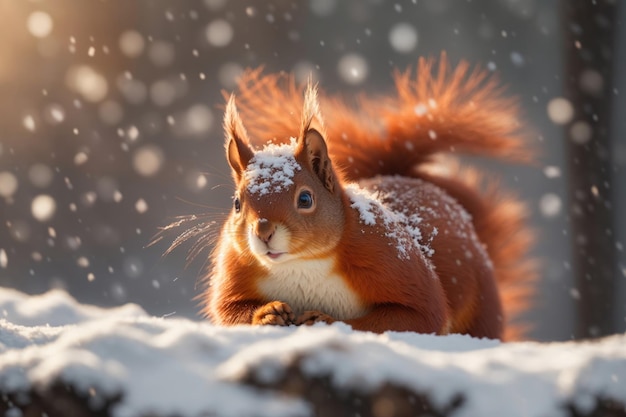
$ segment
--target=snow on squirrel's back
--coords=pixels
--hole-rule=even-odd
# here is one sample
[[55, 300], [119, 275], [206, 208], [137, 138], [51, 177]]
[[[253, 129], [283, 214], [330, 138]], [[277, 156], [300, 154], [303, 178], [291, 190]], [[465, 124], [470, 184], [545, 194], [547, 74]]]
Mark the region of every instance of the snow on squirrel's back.
[[[479, 256], [485, 265], [492, 268], [492, 263], [482, 243], [474, 230], [471, 216], [458, 202], [439, 187], [421, 179], [392, 176], [383, 176], [346, 185], [346, 191], [351, 202], [351, 207], [358, 211], [361, 223], [368, 225], [383, 225], [386, 231], [386, 236], [393, 241], [400, 259], [406, 259], [410, 251], [417, 248], [428, 258], [433, 258], [437, 248], [444, 249], [445, 253], [450, 253], [441, 237], [451, 238], [460, 244], [467, 257]], [[461, 258], [456, 262], [464, 262]], [[445, 256], [443, 252], [438, 256]]]
[[[564, 404], [571, 404], [583, 412], [590, 411], [599, 397], [626, 404], [626, 335], [617, 335], [600, 341], [576, 343], [502, 343], [459, 335], [439, 336], [389, 332], [381, 335], [353, 331], [345, 324], [322, 325], [297, 327], [245, 326], [223, 328], [182, 319], [164, 319], [138, 315], [105, 314], [68, 326], [22, 326], [0, 319], [0, 365], [0, 391], [4, 393], [28, 392], [29, 387], [45, 387], [60, 380], [82, 392], [94, 391], [100, 396], [124, 395], [112, 410], [114, 416], [125, 417], [152, 414], [189, 416], [205, 413], [218, 416], [265, 415], [274, 417], [311, 415], [310, 406], [302, 400], [271, 391], [258, 391], [239, 384], [240, 379], [252, 370], [268, 383], [281, 378], [287, 366], [295, 364], [310, 378], [329, 376], [334, 389], [356, 389], [366, 393], [386, 383], [396, 384], [419, 393], [428, 393], [437, 406], [447, 404], [460, 393], [466, 400], [454, 416], [498, 415], [535, 417], [566, 415]], [[0, 312], [6, 307], [19, 308], [32, 302], [32, 298], [11, 290], [0, 289]], [[94, 308], [73, 302], [67, 304], [77, 318]], [[54, 303], [48, 303], [49, 310], [40, 309], [38, 314], [55, 320]], [[4, 343], [17, 340], [21, 343]]]

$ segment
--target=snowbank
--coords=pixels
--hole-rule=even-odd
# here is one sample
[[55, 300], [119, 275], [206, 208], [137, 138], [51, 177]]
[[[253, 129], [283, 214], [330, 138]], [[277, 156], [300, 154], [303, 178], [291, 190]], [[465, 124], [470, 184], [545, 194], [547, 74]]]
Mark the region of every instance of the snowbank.
[[626, 415], [626, 335], [618, 335], [594, 342], [541, 344], [535, 343], [504, 344], [457, 335], [443, 337], [405, 333], [374, 334], [357, 332], [340, 323], [310, 327], [216, 327], [204, 322], [148, 317], [137, 305], [108, 310], [81, 305], [59, 290], [33, 298], [12, 290], [0, 289], [0, 366], [0, 415], [27, 415], [35, 408], [51, 417], [68, 413], [68, 407], [83, 408], [83, 413], [124, 417], [139, 416], [290, 416], [355, 414], [376, 416], [417, 415], [425, 408], [435, 415], [474, 416], [531, 416], [600, 415], [607, 409], [618, 415]]

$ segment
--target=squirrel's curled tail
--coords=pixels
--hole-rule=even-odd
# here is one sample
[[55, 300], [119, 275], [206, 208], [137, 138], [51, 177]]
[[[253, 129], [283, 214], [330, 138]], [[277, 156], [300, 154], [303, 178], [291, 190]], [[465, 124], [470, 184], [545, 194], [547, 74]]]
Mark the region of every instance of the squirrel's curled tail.
[[[320, 101], [330, 156], [344, 180], [350, 182], [379, 175], [397, 175], [423, 178], [439, 186], [458, 201], [471, 215], [477, 234], [486, 247], [492, 261], [506, 317], [505, 341], [522, 337], [524, 327], [510, 323], [529, 306], [534, 282], [537, 275], [534, 263], [527, 259], [526, 254], [532, 241], [532, 233], [525, 224], [527, 215], [523, 204], [474, 168], [463, 168], [453, 157], [456, 153], [494, 157], [516, 162], [531, 162], [533, 155], [522, 133], [516, 100], [506, 96], [497, 79], [488, 71], [471, 67], [463, 61], [451, 69], [443, 52], [439, 59], [420, 59], [416, 71], [396, 72], [395, 77], [396, 94], [376, 97], [361, 95], [352, 104], [341, 98], [321, 94]], [[244, 73], [239, 83], [238, 106], [254, 144], [263, 144], [270, 140], [285, 142], [298, 133], [293, 128], [300, 123], [303, 95], [294, 78], [284, 73], [261, 75], [261, 69]]]

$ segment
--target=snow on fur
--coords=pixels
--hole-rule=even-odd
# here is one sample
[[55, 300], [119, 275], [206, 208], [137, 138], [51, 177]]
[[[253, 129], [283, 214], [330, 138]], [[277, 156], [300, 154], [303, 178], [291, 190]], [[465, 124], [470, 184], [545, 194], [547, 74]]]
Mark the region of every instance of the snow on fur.
[[423, 219], [418, 213], [402, 213], [391, 210], [381, 201], [377, 192], [373, 192], [360, 187], [356, 184], [349, 184], [345, 190], [351, 202], [351, 207], [359, 212], [359, 216], [361, 223], [371, 226], [378, 224], [383, 226], [387, 231], [386, 235], [393, 243], [400, 259], [408, 259], [412, 250], [416, 248], [420, 249], [424, 255], [431, 257], [434, 255], [434, 251], [430, 245], [438, 233], [436, 227], [427, 239], [424, 238], [422, 231], [419, 226]]
[[292, 138], [289, 144], [266, 144], [261, 151], [256, 152], [254, 156], [250, 161], [245, 172], [245, 177], [248, 182], [247, 189], [251, 194], [266, 195], [264, 194], [285, 192], [294, 184], [293, 179], [296, 172], [301, 170], [301, 166], [295, 159], [296, 140]]
[[[163, 415], [198, 415], [203, 412], [220, 416], [257, 415], [309, 415], [311, 411], [303, 401], [245, 388], [235, 381], [251, 369], [268, 381], [275, 380], [295, 358], [302, 357], [301, 370], [311, 376], [330, 375], [335, 388], [350, 387], [367, 391], [389, 382], [431, 395], [434, 401], [444, 404], [461, 392], [467, 400], [456, 416], [497, 415], [537, 417], [565, 415], [564, 403], [572, 403], [581, 410], [590, 410], [597, 396], [626, 403], [626, 335], [618, 335], [594, 342], [541, 344], [537, 343], [502, 343], [459, 335], [440, 336], [390, 332], [381, 335], [353, 331], [343, 323], [307, 327], [257, 327], [243, 326], [224, 328], [183, 319], [164, 319], [125, 313], [124, 309], [99, 310], [107, 313], [91, 317], [94, 307], [81, 305], [57, 291], [38, 297], [28, 297], [15, 291], [0, 289], [0, 311], [17, 311], [35, 299], [47, 306], [30, 315], [32, 322], [57, 322], [58, 326], [21, 326], [11, 322], [12, 313], [0, 321], [0, 392], [15, 392], [36, 385], [43, 386], [59, 379], [87, 392], [94, 390], [101, 395], [126, 394], [113, 410], [114, 416], [146, 415], [152, 413]], [[75, 314], [60, 314], [59, 304]]]

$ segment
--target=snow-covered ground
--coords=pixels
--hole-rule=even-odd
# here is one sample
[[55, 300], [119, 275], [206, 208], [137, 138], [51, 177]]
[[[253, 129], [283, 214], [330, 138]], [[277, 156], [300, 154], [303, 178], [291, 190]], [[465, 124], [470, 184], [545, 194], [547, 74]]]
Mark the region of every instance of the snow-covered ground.
[[245, 375], [254, 374], [256, 380], [270, 383], [282, 377], [287, 366], [297, 363], [303, 373], [312, 377], [328, 375], [336, 389], [373, 390], [387, 382], [428, 395], [435, 404], [448, 404], [461, 393], [466, 400], [454, 416], [567, 416], [564, 404], [572, 404], [585, 415], [594, 408], [598, 397], [626, 404], [626, 335], [618, 335], [594, 342], [541, 344], [528, 342], [504, 344], [457, 335], [438, 336], [391, 332], [381, 335], [353, 331], [341, 323], [308, 327], [217, 327], [208, 323], [179, 319], [150, 317], [137, 305], [129, 305], [114, 309], [104, 309], [79, 304], [65, 293], [57, 290], [40, 296], [27, 296], [14, 290], [0, 289], [0, 393], [26, 392], [32, 387], [44, 387], [60, 380], [91, 395], [93, 402], [124, 392], [123, 399], [111, 410], [115, 416], [162, 415], [196, 416], [207, 412], [222, 416], [264, 415], [273, 416], [306, 416], [312, 413], [310, 405], [300, 399], [254, 389], [238, 383]]

